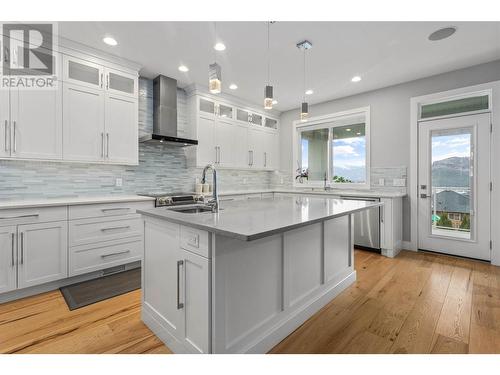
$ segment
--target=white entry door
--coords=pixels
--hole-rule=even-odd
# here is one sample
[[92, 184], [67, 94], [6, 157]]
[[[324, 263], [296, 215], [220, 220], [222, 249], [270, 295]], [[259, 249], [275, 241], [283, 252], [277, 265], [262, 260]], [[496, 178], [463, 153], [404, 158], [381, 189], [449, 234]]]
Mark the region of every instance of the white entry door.
[[485, 260], [490, 260], [490, 114], [479, 114], [467, 116], [428, 121], [419, 123], [418, 238], [418, 248], [420, 249]]

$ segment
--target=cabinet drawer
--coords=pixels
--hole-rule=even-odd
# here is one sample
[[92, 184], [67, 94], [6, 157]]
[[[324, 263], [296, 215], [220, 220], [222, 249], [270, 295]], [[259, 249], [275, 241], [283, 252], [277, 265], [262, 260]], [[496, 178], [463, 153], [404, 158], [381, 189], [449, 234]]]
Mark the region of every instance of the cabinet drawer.
[[142, 237], [122, 243], [117, 243], [109, 245], [96, 247], [96, 245], [92, 246], [75, 247], [71, 248], [69, 254], [70, 276], [74, 276], [112, 267], [137, 261], [142, 260], [143, 250], [143, 242]]
[[115, 216], [114, 219], [108, 218], [101, 218], [83, 219], [70, 221], [69, 242], [71, 246], [76, 246], [128, 238], [138, 237], [142, 237], [143, 231], [143, 222], [139, 214], [130, 214], [132, 215]]
[[27, 224], [67, 220], [67, 206], [60, 206], [58, 207], [28, 208], [8, 209], [0, 210], [0, 226], [6, 225]]
[[186, 250], [188, 250], [204, 257], [209, 258], [210, 256], [209, 247], [210, 249], [210, 237], [208, 232], [185, 226], [180, 225], [180, 247]]
[[97, 204], [73, 206], [69, 207], [69, 220], [103, 217], [132, 214], [136, 212], [137, 209], [144, 209], [153, 208], [153, 202], [124, 202], [122, 203], [113, 203]]

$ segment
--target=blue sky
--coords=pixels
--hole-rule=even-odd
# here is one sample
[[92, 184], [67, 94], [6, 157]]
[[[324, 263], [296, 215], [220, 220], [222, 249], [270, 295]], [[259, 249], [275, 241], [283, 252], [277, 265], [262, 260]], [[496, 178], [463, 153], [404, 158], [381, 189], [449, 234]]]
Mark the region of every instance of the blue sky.
[[344, 169], [348, 169], [358, 167], [364, 167], [366, 159], [366, 151], [365, 153], [366, 141], [364, 136], [362, 137], [358, 137], [338, 139], [333, 141], [333, 149], [334, 167], [339, 167]]
[[455, 135], [432, 136], [432, 162], [438, 161], [452, 157], [470, 157], [470, 134], [459, 134]]

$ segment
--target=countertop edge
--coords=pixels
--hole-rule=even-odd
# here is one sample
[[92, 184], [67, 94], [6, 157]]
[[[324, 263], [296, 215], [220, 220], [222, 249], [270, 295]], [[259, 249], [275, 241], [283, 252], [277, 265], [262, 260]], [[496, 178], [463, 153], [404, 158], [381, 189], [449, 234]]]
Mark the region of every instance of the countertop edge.
[[[297, 194], [326, 195], [344, 196], [363, 197], [395, 198], [402, 198], [408, 195], [407, 193], [401, 192], [381, 192], [370, 190], [372, 191], [347, 191], [343, 190], [337, 191], [334, 190], [330, 191], [308, 191], [289, 189], [283, 189], [278, 188], [274, 189], [266, 189], [227, 191], [223, 191], [219, 193], [219, 196], [227, 196], [236, 195], [255, 194], [274, 193]], [[205, 195], [212, 195], [209, 193]]]

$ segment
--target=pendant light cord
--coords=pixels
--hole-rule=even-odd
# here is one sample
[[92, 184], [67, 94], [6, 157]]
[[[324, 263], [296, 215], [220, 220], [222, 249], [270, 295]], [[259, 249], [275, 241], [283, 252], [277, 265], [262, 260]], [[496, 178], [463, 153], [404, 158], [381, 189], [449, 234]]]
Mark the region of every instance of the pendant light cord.
[[[217, 43], [217, 22], [214, 22], [214, 29], [215, 43]], [[214, 47], [214, 62], [217, 63], [217, 51]]]
[[267, 68], [267, 77], [268, 85], [270, 85], [270, 23], [272, 22], [268, 21], [267, 26]]
[[306, 50], [304, 47], [303, 54], [303, 102], [305, 102], [305, 96], [306, 78]]

